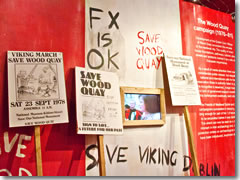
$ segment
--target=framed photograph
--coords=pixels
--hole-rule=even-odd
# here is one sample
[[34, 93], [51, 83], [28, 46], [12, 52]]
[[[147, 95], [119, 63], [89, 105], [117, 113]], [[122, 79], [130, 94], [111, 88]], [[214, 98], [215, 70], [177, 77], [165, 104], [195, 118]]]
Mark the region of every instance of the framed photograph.
[[123, 122], [123, 126], [127, 127], [142, 126], [156, 126], [165, 124], [165, 118], [166, 114], [165, 103], [164, 89], [156, 88], [147, 88], [125, 87], [120, 87], [121, 99], [122, 112]]

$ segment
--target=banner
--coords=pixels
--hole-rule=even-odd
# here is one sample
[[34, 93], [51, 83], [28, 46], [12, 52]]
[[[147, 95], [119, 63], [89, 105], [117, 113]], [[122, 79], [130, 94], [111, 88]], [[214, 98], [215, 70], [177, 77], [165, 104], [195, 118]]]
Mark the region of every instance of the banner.
[[235, 176], [235, 40], [235, 24], [232, 20], [230, 15], [191, 3], [181, 1], [180, 5], [183, 48], [183, 54], [193, 57], [202, 105], [200, 106], [189, 107], [196, 147], [199, 164], [200, 175], [207, 176], [214, 176], [218, 175], [225, 176]]

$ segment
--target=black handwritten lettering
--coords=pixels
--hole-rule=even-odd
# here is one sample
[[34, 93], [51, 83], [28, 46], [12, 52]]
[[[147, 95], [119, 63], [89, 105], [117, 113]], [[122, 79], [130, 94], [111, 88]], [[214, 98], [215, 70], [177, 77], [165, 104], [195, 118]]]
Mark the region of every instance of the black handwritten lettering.
[[[100, 52], [96, 49], [92, 49], [88, 52], [87, 56], [87, 60], [88, 66], [92, 69], [100, 69], [104, 64], [104, 58], [101, 53], [102, 52]], [[100, 65], [94, 66], [90, 63], [90, 56], [93, 52], [94, 53], [100, 57], [100, 61], [101, 61]]]
[[200, 162], [199, 168], [200, 176], [220, 176], [220, 163], [218, 166], [215, 162], [213, 165], [209, 165], [209, 163], [206, 163], [205, 165], [201, 163]]
[[158, 164], [162, 163], [161, 162], [161, 152], [159, 148], [158, 153]]
[[110, 163], [112, 164], [112, 161], [115, 154], [117, 150], [118, 146], [115, 147], [113, 153], [111, 157], [109, 150], [108, 145], [106, 145], [107, 152]]
[[141, 164], [143, 160], [146, 154], [147, 154], [146, 162], [147, 164], [148, 158], [148, 153], [149, 147], [146, 148], [142, 156], [141, 150], [141, 146], [139, 146], [139, 152]]
[[200, 163], [199, 170], [200, 176], [204, 176], [205, 174], [204, 165]]
[[111, 59], [119, 54], [119, 52], [115, 53], [114, 55], [110, 56], [110, 51], [108, 48], [108, 68], [110, 68], [110, 64], [112, 63], [115, 67], [116, 69], [120, 69], [119, 68], [116, 63]]
[[165, 151], [164, 149], [156, 148], [152, 148], [148, 146], [142, 154], [142, 151], [141, 146], [139, 146], [139, 148], [140, 162], [142, 163], [145, 157], [146, 161], [146, 165], [148, 162], [149, 164], [153, 163], [156, 164], [156, 163], [164, 165], [164, 160], [166, 164], [167, 165], [176, 166], [177, 162], [177, 159], [173, 157], [176, 153], [177, 155], [177, 151], [170, 152], [169, 150]]
[[119, 147], [118, 151], [118, 155], [117, 162], [125, 162], [128, 160], [126, 159], [121, 159], [119, 158], [123, 158], [126, 156], [124, 154], [120, 154], [121, 150], [126, 150], [129, 148], [127, 147]]
[[92, 160], [93, 162], [87, 166], [87, 170], [90, 170], [93, 169], [96, 165], [97, 167], [98, 161], [94, 156], [90, 154], [90, 150], [97, 148], [98, 146], [94, 144], [93, 144], [89, 146], [88, 146], [86, 150], [86, 156]]
[[112, 41], [112, 39], [110, 38], [105, 37], [110, 35], [110, 33], [105, 33], [104, 35], [103, 33], [102, 39], [103, 41], [107, 41], [107, 43], [103, 45], [103, 47], [107, 47], [107, 46], [111, 45]]
[[219, 163], [218, 167], [216, 163], [214, 163], [213, 173], [211, 173], [215, 176], [220, 176], [220, 165]]
[[96, 8], [89, 7], [91, 8], [89, 8], [90, 18], [90, 27], [92, 30], [92, 20], [94, 19], [98, 20], [102, 18], [94, 16], [92, 14], [93, 11], [99, 12], [103, 12], [103, 10]]
[[98, 47], [100, 47], [101, 46], [101, 41], [105, 42], [106, 43], [102, 45], [104, 47], [106, 47], [112, 44], [112, 39], [108, 36], [110, 36], [110, 33], [105, 33], [101, 36], [100, 32], [98, 32], [98, 40], [97, 38]]
[[118, 11], [115, 15], [114, 17], [111, 12], [112, 11], [108, 11], [108, 13], [111, 18], [111, 22], [108, 27], [110, 30], [114, 24], [116, 28], [119, 29], [119, 27], [116, 21], [117, 17], [118, 19], [119, 13]]
[[172, 166], [175, 166], [176, 164], [176, 158], [173, 162], [173, 155], [178, 153], [176, 152], [178, 151], [173, 151], [170, 158], [171, 162], [170, 160]]
[[167, 155], [165, 151], [162, 151], [162, 164], [163, 166], [164, 164], [163, 158], [164, 159], [163, 157], [165, 157], [165, 161], [168, 166], [169, 164], [169, 149], [167, 152]]
[[156, 152], [157, 151], [155, 147], [152, 151], [152, 148], [150, 148], [150, 154], [149, 159], [149, 163], [150, 165], [151, 161], [153, 161], [155, 165], [156, 161], [154, 157], [154, 155]]
[[[192, 164], [192, 159], [188, 156], [184, 155], [183, 159], [184, 157], [184, 166], [183, 171], [187, 171], [191, 168]], [[190, 163], [187, 163], [187, 159], [189, 162]], [[188, 165], [187, 166], [187, 164], [188, 164]]]

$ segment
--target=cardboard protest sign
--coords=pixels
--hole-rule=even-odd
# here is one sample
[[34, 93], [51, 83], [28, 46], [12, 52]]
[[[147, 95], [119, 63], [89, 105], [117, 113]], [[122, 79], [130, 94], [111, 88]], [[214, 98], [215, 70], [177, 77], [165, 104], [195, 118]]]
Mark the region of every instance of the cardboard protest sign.
[[64, 123], [68, 123], [68, 115], [66, 97], [65, 80], [64, 78], [63, 61], [62, 53], [58, 52], [44, 52], [22, 51], [8, 51], [8, 83], [9, 105], [9, 127], [30, 126], [49, 124]]
[[79, 67], [75, 67], [76, 87], [76, 100], [77, 124], [78, 128], [77, 133], [82, 134], [122, 134], [123, 130], [121, 109], [120, 94], [118, 79], [117, 75], [113, 73], [109, 72], [105, 72], [93, 70], [88, 70]]
[[176, 106], [195, 105], [201, 105], [201, 101], [197, 82], [194, 66], [193, 62], [192, 57], [188, 56], [172, 56], [166, 55], [165, 57], [167, 72], [170, 89], [172, 102], [172, 105]]

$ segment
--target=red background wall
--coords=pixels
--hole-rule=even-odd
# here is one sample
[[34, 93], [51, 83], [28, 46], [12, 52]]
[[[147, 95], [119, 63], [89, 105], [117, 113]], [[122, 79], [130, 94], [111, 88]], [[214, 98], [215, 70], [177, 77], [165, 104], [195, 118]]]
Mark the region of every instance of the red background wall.
[[[19, 167], [27, 169], [32, 175], [36, 175], [36, 169], [34, 143], [34, 127], [14, 128], [8, 129], [8, 103], [7, 80], [7, 50], [24, 51], [56, 51], [63, 52], [65, 75], [70, 123], [66, 124], [50, 125], [42, 126], [41, 131], [42, 154], [43, 164], [43, 175], [50, 176], [81, 175], [85, 175], [85, 169], [84, 136], [80, 135], [76, 135], [75, 128], [75, 111], [74, 66], [84, 66], [84, 36], [85, 0], [34, 0], [29, 1], [19, 0], [0, 0], [0, 96], [0, 175], [7, 175], [6, 170], [2, 171], [2, 169], [6, 169], [13, 175], [19, 175]], [[213, 140], [203, 143], [199, 140], [195, 133], [195, 140], [197, 143], [197, 150], [199, 162], [205, 164], [220, 163], [223, 170], [220, 175], [235, 175], [234, 165], [235, 155], [235, 138], [221, 139]], [[22, 141], [26, 148], [21, 149], [21, 153], [27, 156], [23, 158], [16, 157], [16, 153], [20, 135], [26, 135], [31, 137], [31, 141]], [[187, 34], [184, 41], [183, 46], [188, 47], [192, 40], [187, 38], [192, 36]], [[209, 10], [208, 16], [212, 18], [219, 12]], [[193, 13], [190, 7], [187, 17], [190, 23], [193, 17], [189, 15]], [[188, 51], [183, 49], [184, 54], [194, 56], [191, 49]], [[13, 147], [10, 152], [6, 152], [9, 143], [13, 142]], [[196, 133], [200, 125], [193, 121], [194, 130]], [[10, 139], [4, 138], [4, 132], [9, 135]], [[14, 137], [18, 138], [14, 144]], [[203, 14], [207, 14], [204, 8]], [[233, 65], [227, 68], [233, 69]], [[221, 17], [225, 17], [224, 13]], [[194, 112], [196, 110], [190, 109]]]
[[[233, 106], [234, 110], [228, 110], [220, 111], [216, 109], [219, 107], [209, 106], [213, 109], [209, 113], [215, 113], [216, 120], [211, 120], [213, 123], [220, 122], [223, 124], [215, 124], [203, 125], [209, 121], [203, 120], [204, 116], [200, 117], [200, 108], [209, 108], [204, 104], [219, 104], [230, 103], [235, 105], [235, 95], [233, 92], [235, 85], [235, 77], [228, 78], [229, 73], [225, 73], [222, 83], [232, 83], [232, 85], [218, 85], [219, 80], [210, 80], [216, 84], [211, 84], [209, 79], [207, 85], [214, 87], [215, 88], [204, 88], [203, 84], [200, 82], [202, 77], [213, 78], [219, 78], [219, 75], [207, 75], [199, 74], [205, 72], [200, 70], [200, 68], [217, 69], [234, 72], [235, 70], [235, 62], [228, 59], [235, 59], [224, 56], [230, 54], [221, 52], [221, 56], [216, 54], [220, 51], [201, 49], [212, 53], [211, 56], [217, 57], [221, 57], [225, 60], [216, 60], [216, 61], [228, 63], [226, 64], [208, 63], [209, 58], [203, 58], [195, 55], [200, 54], [194, 50], [199, 50], [196, 38], [197, 36], [205, 39], [223, 42], [233, 44], [232, 51], [234, 57], [235, 55], [235, 24], [232, 20], [231, 15], [214, 10], [198, 5], [180, 0], [180, 8], [181, 24], [182, 38], [183, 54], [188, 55], [193, 57], [200, 93], [202, 104], [202, 106], [193, 106], [189, 108], [192, 123], [195, 145], [199, 164], [200, 174], [204, 176], [213, 175], [217, 175], [216, 166], [220, 171], [220, 176], [235, 176], [235, 136], [230, 136], [224, 137], [228, 132], [210, 134], [215, 130], [217, 131], [235, 129], [235, 119], [234, 114], [229, 114], [235, 112], [235, 106]], [[205, 25], [205, 26], [198, 23], [198, 18], [227, 26], [229, 27], [229, 32], [233, 34], [232, 39], [231, 37], [199, 32], [193, 30], [194, 25], [214, 30], [222, 30], [220, 29]], [[210, 133], [205, 136], [219, 135], [223, 135], [223, 137], [204, 139], [200, 138], [199, 132], [204, 132], [201, 128], [210, 127], [206, 131]], [[212, 97], [210, 91], [217, 90], [216, 87], [222, 87], [221, 92], [217, 93], [217, 97]], [[232, 128], [220, 128], [222, 125], [233, 126]], [[221, 97], [223, 91], [227, 91], [226, 97]], [[229, 106], [218, 106], [222, 108], [229, 108]], [[226, 115], [216, 115], [219, 113], [226, 113]], [[234, 122], [234, 123], [225, 123], [230, 120]], [[211, 118], [212, 116], [205, 115], [205, 117]], [[220, 118], [225, 116], [225, 118], [221, 120]], [[210, 46], [201, 45], [209, 48]], [[228, 90], [229, 86], [233, 89]], [[210, 44], [215, 44], [211, 42], [207, 42]], [[211, 95], [207, 97], [203, 95]], [[230, 133], [235, 133], [234, 131]]]
[[[0, 145], [1, 151], [0, 156], [0, 175], [6, 175], [1, 169], [8, 169], [14, 175], [18, 175], [19, 166], [29, 170], [33, 175], [36, 175], [35, 153], [34, 146], [34, 127], [14, 128], [8, 129], [8, 103], [7, 80], [7, 50], [24, 51], [50, 51], [63, 52], [66, 85], [69, 115], [71, 123], [67, 124], [50, 125], [42, 126], [41, 131], [42, 156], [43, 162], [43, 175], [85, 175], [85, 169], [84, 136], [80, 135], [76, 135], [75, 126], [75, 110], [74, 69], [75, 66], [84, 66], [84, 36], [85, 0], [33, 0], [29, 1], [23, 0], [1, 0], [0, 3], [0, 91]], [[8, 132], [10, 135], [10, 143], [16, 133], [25, 134], [31, 137], [31, 141], [22, 141], [26, 148], [21, 150], [21, 153], [25, 154], [26, 158], [19, 158], [15, 156], [17, 148], [17, 140], [10, 152], [5, 152], [3, 132]]]

